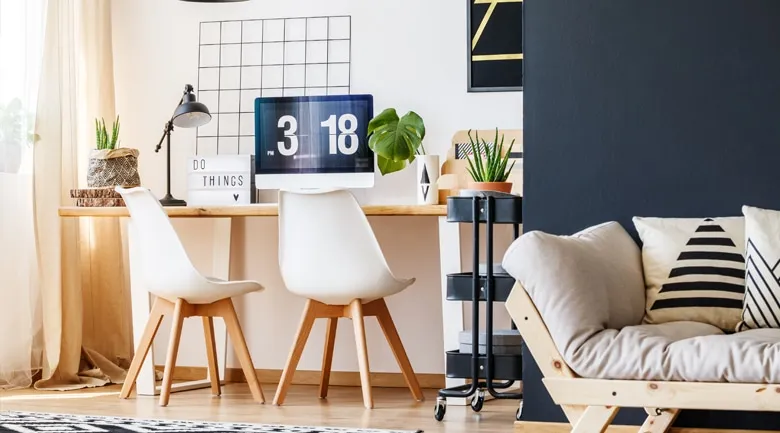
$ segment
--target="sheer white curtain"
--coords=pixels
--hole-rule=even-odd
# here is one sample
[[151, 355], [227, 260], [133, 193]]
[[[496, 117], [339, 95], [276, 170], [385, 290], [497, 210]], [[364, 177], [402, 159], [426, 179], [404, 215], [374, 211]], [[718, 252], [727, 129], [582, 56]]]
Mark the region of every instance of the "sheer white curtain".
[[42, 52], [46, 5], [44, 0], [0, 0], [0, 389], [30, 386], [34, 374], [41, 369], [43, 346], [40, 295], [39, 263], [35, 239], [33, 182], [32, 173], [34, 144], [36, 140], [34, 130]]
[[[87, 155], [94, 142], [94, 118], [115, 118], [110, 2], [106, 0], [0, 0], [0, 389], [26, 387], [32, 384], [39, 389], [69, 390], [122, 382], [126, 372], [116, 364], [130, 357], [132, 351], [129, 318], [126, 311], [111, 311], [94, 305], [128, 305], [128, 282], [124, 271], [119, 223], [112, 220], [90, 222], [58, 217], [58, 206], [71, 202], [69, 190], [84, 186]], [[85, 310], [92, 320], [84, 321]]]
[[115, 115], [110, 0], [47, 0], [47, 17], [35, 131], [40, 135], [33, 161], [35, 231], [40, 264], [42, 320], [45, 343], [41, 380], [35, 383], [36, 389], [69, 390], [123, 382], [126, 372], [116, 364], [130, 357], [131, 348], [122, 337], [130, 327], [126, 310], [102, 307], [109, 305], [124, 306], [123, 296], [130, 297], [124, 270], [120, 226], [116, 220], [92, 221], [58, 217], [58, 206], [73, 203], [68, 194], [72, 188], [86, 187], [87, 157], [95, 142], [93, 125], [96, 118], [114, 119]]

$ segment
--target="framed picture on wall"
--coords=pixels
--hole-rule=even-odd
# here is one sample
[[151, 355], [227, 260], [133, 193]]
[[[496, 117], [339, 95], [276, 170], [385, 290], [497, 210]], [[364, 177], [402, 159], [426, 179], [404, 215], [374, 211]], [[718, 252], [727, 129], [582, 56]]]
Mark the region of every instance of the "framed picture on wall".
[[469, 39], [468, 44], [468, 92], [497, 91], [521, 91], [523, 87], [523, 0], [467, 0], [467, 18]]

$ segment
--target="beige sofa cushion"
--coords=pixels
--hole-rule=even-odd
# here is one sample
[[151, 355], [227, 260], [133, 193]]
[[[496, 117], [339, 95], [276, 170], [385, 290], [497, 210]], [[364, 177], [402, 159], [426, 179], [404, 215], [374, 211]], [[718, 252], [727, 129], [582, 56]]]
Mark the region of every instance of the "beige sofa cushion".
[[606, 329], [619, 329], [629, 325], [639, 325], [644, 315], [645, 293], [640, 249], [618, 222], [609, 222], [589, 228], [571, 236], [557, 236], [537, 231], [524, 234], [511, 245], [506, 253], [502, 264], [505, 270], [523, 285], [536, 305], [554, 340], [567, 362], [574, 359], [579, 348], [595, 335]]
[[745, 294], [743, 310], [741, 316], [741, 320], [736, 327], [737, 331], [761, 328], [780, 328], [780, 270], [778, 266], [780, 262], [780, 211], [758, 208], [750, 206], [743, 206], [743, 213], [746, 219], [745, 230], [747, 240]]
[[733, 331], [740, 318], [745, 290], [745, 217], [699, 218], [651, 218], [635, 217], [633, 221], [642, 242], [642, 252], [644, 275], [647, 288], [646, 316], [643, 323], [653, 324], [680, 321], [692, 321], [710, 324], [726, 331]]
[[670, 322], [665, 324], [630, 326], [619, 331], [607, 330], [595, 335], [565, 360], [578, 375], [589, 378], [638, 380], [705, 382], [760, 383], [780, 383], [780, 329], [760, 329], [727, 335], [712, 325], [694, 322]]

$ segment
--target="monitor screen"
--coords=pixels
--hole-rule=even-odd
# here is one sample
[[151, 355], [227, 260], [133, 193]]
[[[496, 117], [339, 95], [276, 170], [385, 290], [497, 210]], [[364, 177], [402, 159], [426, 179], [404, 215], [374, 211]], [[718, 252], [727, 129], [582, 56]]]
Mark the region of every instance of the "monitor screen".
[[[343, 186], [327, 183], [333, 176], [311, 176], [316, 175], [363, 175], [363, 180], [357, 183], [364, 184], [368, 175], [373, 179], [375, 160], [373, 151], [367, 146], [367, 124], [373, 117], [373, 99], [371, 95], [333, 95], [327, 96], [256, 98], [255, 103], [255, 157], [257, 188], [280, 188], [288, 184], [297, 187], [302, 179], [306, 179], [312, 188], [318, 186], [317, 181], [323, 182], [322, 187]], [[347, 178], [341, 177], [345, 187], [354, 186]], [[294, 175], [300, 175], [294, 179], [289, 177]]]

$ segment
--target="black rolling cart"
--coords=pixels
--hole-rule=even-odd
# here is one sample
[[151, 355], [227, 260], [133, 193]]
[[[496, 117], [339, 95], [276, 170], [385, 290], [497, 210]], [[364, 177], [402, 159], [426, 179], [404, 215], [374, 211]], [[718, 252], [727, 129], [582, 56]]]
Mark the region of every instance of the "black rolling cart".
[[[515, 417], [519, 420], [522, 407], [522, 393], [500, 392], [499, 390], [510, 388], [515, 382], [522, 380], [521, 354], [494, 354], [493, 329], [493, 303], [506, 301], [515, 283], [514, 279], [507, 274], [493, 274], [493, 237], [495, 224], [511, 224], [514, 228], [514, 238], [519, 237], [519, 226], [522, 222], [522, 197], [505, 195], [497, 196], [487, 194], [483, 196], [469, 197], [447, 197], [447, 221], [453, 223], [473, 223], [473, 272], [447, 275], [447, 301], [472, 301], [471, 353], [463, 353], [459, 350], [447, 351], [446, 356], [446, 376], [450, 378], [471, 379], [470, 384], [439, 390], [434, 415], [436, 420], [441, 421], [445, 416], [447, 398], [466, 398], [474, 396], [471, 401], [471, 407], [476, 413], [482, 409], [486, 390], [495, 399], [517, 399], [521, 401]], [[486, 302], [486, 325], [485, 352], [481, 354], [479, 336], [479, 302]], [[480, 273], [480, 224], [485, 224], [486, 246], [486, 272]], [[516, 329], [514, 322], [511, 329]]]

